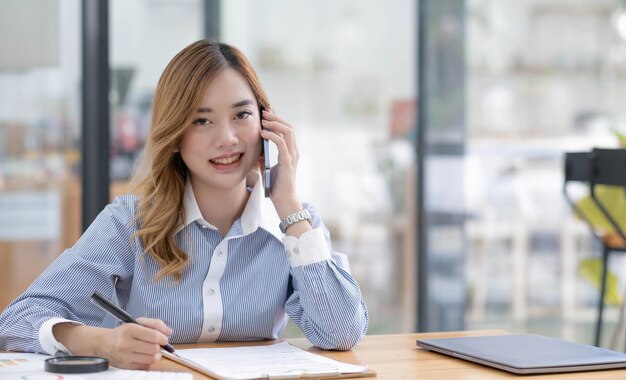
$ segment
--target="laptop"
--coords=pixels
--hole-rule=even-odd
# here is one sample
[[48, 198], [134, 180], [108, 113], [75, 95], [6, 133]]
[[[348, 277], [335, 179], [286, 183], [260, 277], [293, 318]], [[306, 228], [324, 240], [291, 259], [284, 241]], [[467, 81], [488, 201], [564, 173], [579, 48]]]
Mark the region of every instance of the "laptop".
[[416, 343], [419, 347], [451, 356], [518, 374], [538, 374], [626, 368], [626, 354], [592, 346], [539, 335], [527, 334], [514, 334], [510, 335], [478, 336], [473, 337], [417, 339]]

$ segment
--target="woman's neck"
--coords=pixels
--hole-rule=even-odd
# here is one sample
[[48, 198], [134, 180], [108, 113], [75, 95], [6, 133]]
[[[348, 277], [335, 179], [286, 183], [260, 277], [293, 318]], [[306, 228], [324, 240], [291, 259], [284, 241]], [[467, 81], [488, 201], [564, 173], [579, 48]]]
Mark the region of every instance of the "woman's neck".
[[197, 203], [203, 218], [208, 222], [218, 228], [222, 236], [226, 235], [235, 221], [241, 216], [249, 198], [249, 194], [244, 183], [235, 189], [227, 190], [213, 188], [209, 190], [203, 186], [198, 184], [192, 186]]

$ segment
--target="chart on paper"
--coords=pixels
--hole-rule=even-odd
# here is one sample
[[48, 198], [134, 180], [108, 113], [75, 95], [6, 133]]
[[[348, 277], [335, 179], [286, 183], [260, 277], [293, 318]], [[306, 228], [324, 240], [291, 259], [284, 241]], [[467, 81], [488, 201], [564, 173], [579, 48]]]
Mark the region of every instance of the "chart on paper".
[[[27, 353], [2, 353], [0, 356], [0, 374], [2, 379], [6, 378], [8, 374], [14, 374], [21, 375], [30, 372], [43, 371], [44, 360], [49, 356]], [[53, 379], [58, 377], [49, 377]]]

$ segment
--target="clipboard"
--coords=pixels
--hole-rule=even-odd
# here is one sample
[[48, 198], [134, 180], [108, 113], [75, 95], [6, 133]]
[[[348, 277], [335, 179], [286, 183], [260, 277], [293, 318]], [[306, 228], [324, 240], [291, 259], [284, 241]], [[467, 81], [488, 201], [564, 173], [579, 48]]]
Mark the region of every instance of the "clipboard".
[[[297, 348], [286, 342], [271, 345], [219, 348], [178, 350], [174, 353], [170, 353], [164, 350], [161, 351], [162, 356], [175, 362], [216, 379], [223, 380], [284, 379], [335, 379], [375, 377], [376, 373], [369, 368], [341, 362]], [[241, 350], [258, 350], [258, 359], [266, 359], [265, 351], [271, 351], [277, 349], [285, 349], [285, 355], [279, 368], [270, 369], [271, 365], [266, 366], [262, 360], [257, 368], [254, 364], [249, 364], [250, 360], [240, 359]], [[195, 358], [201, 355], [210, 357], [217, 354], [216, 362], [222, 357], [227, 362], [232, 359], [238, 359], [242, 370], [225, 370], [215, 365], [208, 365]], [[302, 363], [307, 360], [306, 365], [299, 368], [286, 363], [298, 363]], [[341, 371], [347, 369], [346, 373]], [[311, 369], [311, 365], [316, 367]], [[292, 354], [297, 356], [291, 357]]]

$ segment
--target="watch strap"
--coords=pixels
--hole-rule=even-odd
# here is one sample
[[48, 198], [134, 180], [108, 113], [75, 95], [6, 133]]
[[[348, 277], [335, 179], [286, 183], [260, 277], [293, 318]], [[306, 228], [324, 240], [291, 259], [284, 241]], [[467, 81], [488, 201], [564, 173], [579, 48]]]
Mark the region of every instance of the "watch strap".
[[297, 212], [289, 215], [283, 219], [280, 223], [279, 227], [282, 233], [286, 233], [287, 228], [292, 225], [301, 221], [307, 220], [312, 225], [312, 219], [311, 215], [308, 210], [304, 209]]

